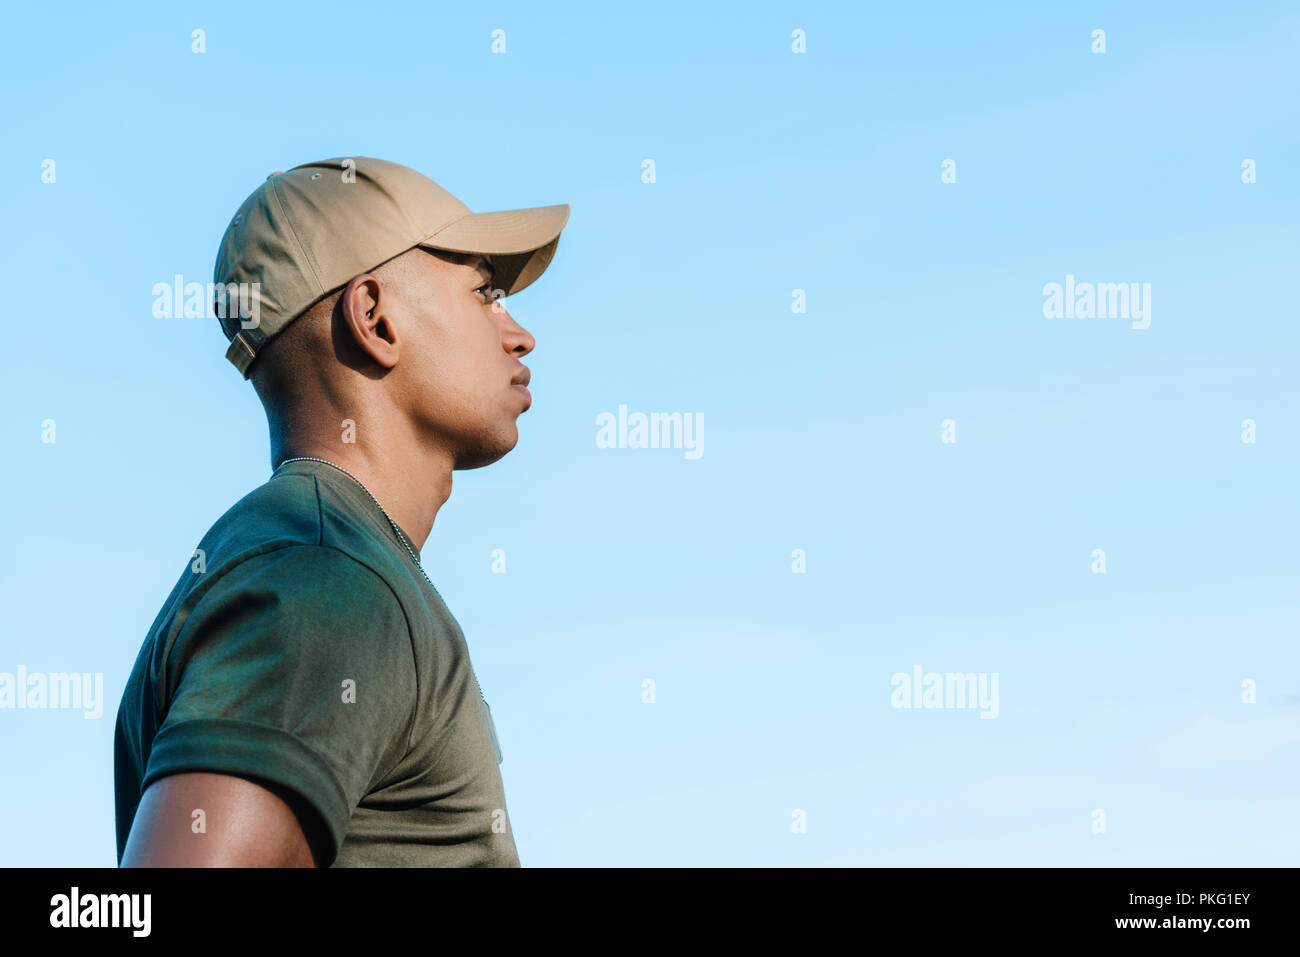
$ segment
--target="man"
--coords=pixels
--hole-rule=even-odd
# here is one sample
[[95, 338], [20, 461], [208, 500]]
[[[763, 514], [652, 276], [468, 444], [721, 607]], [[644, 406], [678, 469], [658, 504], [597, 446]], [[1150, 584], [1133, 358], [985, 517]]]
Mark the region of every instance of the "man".
[[115, 768], [118, 861], [121, 866], [519, 866], [498, 767], [501, 753], [491, 712], [478, 687], [462, 632], [418, 562], [418, 554], [452, 488], [452, 470], [487, 466], [515, 447], [518, 416], [531, 405], [525, 357], [535, 344], [498, 300], [531, 284], [551, 262], [570, 208], [566, 205], [478, 214], [413, 169], [358, 156], [312, 163], [270, 176], [238, 209], [220, 245], [214, 279], [227, 300], [213, 304], [230, 345], [227, 357], [254, 387], [267, 412], [274, 474], [212, 525], [152, 626], [129, 678], [116, 719]]

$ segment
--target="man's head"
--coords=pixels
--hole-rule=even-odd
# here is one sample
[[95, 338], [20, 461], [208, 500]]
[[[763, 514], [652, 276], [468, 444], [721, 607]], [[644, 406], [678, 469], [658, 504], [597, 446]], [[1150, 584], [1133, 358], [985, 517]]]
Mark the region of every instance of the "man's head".
[[286, 438], [282, 433], [314, 424], [326, 431], [347, 419], [385, 422], [422, 444], [446, 448], [458, 470], [489, 465], [511, 450], [518, 440], [516, 418], [532, 404], [526, 387], [531, 374], [520, 360], [534, 349], [534, 338], [516, 322], [494, 292], [491, 257], [431, 250], [416, 247], [353, 279], [345, 287], [317, 302], [264, 347], [249, 376], [267, 412], [273, 443]]
[[[535, 344], [498, 301], [534, 283], [551, 262], [570, 209], [566, 204], [476, 214], [428, 177], [398, 164], [364, 156], [308, 163], [270, 176], [241, 204], [222, 237], [214, 270], [215, 310], [229, 343], [226, 356], [254, 386], [266, 409], [271, 429], [273, 462], [281, 450], [355, 441], [446, 452], [457, 468], [473, 468], [495, 461], [517, 442], [516, 417], [531, 403], [521, 359]], [[337, 439], [348, 420], [366, 435]]]

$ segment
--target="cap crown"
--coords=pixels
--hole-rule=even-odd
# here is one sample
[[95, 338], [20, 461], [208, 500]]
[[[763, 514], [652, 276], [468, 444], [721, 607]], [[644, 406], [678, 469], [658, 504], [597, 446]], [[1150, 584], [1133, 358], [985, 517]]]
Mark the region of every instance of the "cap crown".
[[309, 162], [285, 172], [272, 173], [240, 206], [221, 240], [213, 277], [219, 291], [214, 307], [230, 345], [227, 356], [245, 375], [262, 343], [281, 331], [313, 303], [351, 280], [409, 249], [470, 212], [463, 203], [422, 174], [399, 164], [364, 156]]

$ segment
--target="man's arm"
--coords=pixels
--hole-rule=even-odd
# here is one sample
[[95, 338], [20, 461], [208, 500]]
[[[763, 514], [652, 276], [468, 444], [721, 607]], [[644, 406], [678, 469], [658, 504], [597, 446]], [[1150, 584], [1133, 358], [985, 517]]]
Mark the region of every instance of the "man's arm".
[[[158, 779], [146, 789], [138, 808], [121, 861], [121, 867], [314, 867], [311, 844], [300, 822], [304, 804], [291, 792], [231, 775], [208, 773], [178, 773]], [[203, 812], [204, 831], [194, 832], [199, 810]]]
[[[420, 683], [406, 613], [389, 584], [368, 566], [331, 546], [295, 545], [272, 550], [231, 565], [204, 591], [169, 642], [166, 660], [159, 666], [156, 704], [163, 716], [139, 771], [143, 791], [120, 857], [124, 866], [333, 866], [353, 814], [372, 786], [399, 762], [408, 749], [417, 712]], [[204, 830], [195, 834], [198, 810], [203, 811]]]

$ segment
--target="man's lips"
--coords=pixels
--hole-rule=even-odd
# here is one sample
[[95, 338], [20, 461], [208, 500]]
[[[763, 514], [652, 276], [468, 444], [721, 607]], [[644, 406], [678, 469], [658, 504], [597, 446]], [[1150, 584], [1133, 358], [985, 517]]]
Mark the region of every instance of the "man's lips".
[[511, 379], [511, 387], [516, 389], [523, 393], [527, 398], [529, 407], [531, 405], [531, 394], [527, 387], [531, 377], [530, 371], [525, 366]]

